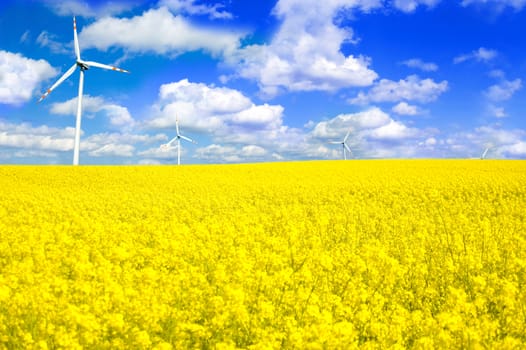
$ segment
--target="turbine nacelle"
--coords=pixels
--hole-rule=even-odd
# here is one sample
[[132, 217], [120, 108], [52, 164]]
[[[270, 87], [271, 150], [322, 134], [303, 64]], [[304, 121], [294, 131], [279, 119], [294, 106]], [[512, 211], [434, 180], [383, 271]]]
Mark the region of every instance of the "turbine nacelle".
[[84, 71], [89, 69], [89, 66], [85, 63], [81, 61], [77, 61], [76, 63], [79, 68]]

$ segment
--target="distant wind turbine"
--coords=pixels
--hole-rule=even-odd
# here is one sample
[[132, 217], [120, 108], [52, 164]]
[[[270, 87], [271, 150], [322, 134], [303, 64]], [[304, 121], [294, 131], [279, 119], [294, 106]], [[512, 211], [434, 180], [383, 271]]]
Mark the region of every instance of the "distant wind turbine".
[[342, 145], [343, 159], [346, 160], [347, 160], [347, 151], [350, 157], [351, 155], [352, 157], [352, 152], [348, 144], [347, 145], [347, 140], [350, 134], [351, 130], [349, 130], [345, 137], [342, 141], [331, 141], [328, 143], [333, 144], [340, 144]]
[[494, 146], [491, 145], [487, 145], [485, 149], [480, 158], [482, 160], [486, 159], [487, 154], [489, 150]]
[[128, 71], [115, 67], [91, 61], [83, 61], [80, 57], [80, 51], [76, 27], [76, 20], [74, 16], [73, 20], [74, 38], [74, 48], [76, 57], [76, 61], [70, 69], [42, 95], [38, 102], [40, 102], [45, 98], [64, 81], [73, 74], [78, 66], [80, 69], [80, 78], [78, 92], [78, 98], [76, 119], [75, 136], [74, 150], [73, 165], [79, 165], [79, 159], [80, 137], [81, 124], [82, 103], [84, 76], [84, 71], [88, 70], [91, 67], [96, 67], [104, 69], [127, 73], [129, 73]]
[[176, 141], [177, 141], [175, 148], [177, 148], [177, 164], [180, 165], [181, 143], [181, 139], [192, 143], [197, 144], [197, 142], [187, 137], [180, 134], [179, 126], [178, 122], [178, 118], [176, 115], [176, 136], [166, 144], [162, 144], [160, 147], [161, 150], [168, 150], [175, 147], [171, 145]]

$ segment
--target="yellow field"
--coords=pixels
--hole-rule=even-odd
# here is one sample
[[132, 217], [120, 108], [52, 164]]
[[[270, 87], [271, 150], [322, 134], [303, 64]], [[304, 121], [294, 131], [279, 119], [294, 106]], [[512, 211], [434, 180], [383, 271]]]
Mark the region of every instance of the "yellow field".
[[344, 161], [212, 166], [48, 167], [0, 166], [0, 348], [156, 348], [344, 349], [427, 348], [526, 348], [526, 161], [415, 161]]

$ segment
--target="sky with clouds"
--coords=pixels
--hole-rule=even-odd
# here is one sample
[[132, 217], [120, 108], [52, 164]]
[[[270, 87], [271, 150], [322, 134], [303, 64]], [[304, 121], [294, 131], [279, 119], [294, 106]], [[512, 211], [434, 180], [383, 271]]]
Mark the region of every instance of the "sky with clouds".
[[526, 0], [280, 0], [274, 1], [214, 0], [117, 0], [110, 2], [78, 0], [7, 0], [0, 3], [0, 164], [72, 164], [79, 77], [79, 69], [39, 104], [39, 97], [75, 63], [73, 36], [73, 15], [76, 19], [82, 60], [112, 65], [129, 70], [130, 74], [90, 67], [85, 73], [80, 158], [80, 164], [170, 164], [177, 161], [177, 150], [159, 148], [175, 136], [176, 117], [182, 134], [198, 143], [182, 142], [181, 163], [227, 163], [326, 159], [342, 159], [342, 146], [329, 142], [342, 140], [350, 129], [348, 141], [355, 158], [478, 158], [488, 146], [490, 158], [526, 159], [526, 41]]

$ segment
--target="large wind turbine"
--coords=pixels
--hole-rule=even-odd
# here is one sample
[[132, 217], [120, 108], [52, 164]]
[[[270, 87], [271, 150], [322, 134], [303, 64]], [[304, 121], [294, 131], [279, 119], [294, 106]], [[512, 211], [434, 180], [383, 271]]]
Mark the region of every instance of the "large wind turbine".
[[340, 144], [342, 145], [343, 159], [346, 160], [347, 160], [347, 155], [346, 151], [348, 152], [350, 156], [352, 156], [352, 152], [349, 146], [346, 142], [350, 134], [351, 130], [349, 130], [345, 137], [342, 141], [331, 141], [328, 143], [335, 144]]
[[90, 67], [94, 67], [121, 72], [129, 73], [128, 71], [115, 67], [91, 61], [83, 61], [80, 56], [80, 51], [76, 27], [76, 21], [74, 16], [73, 20], [74, 38], [74, 48], [76, 57], [76, 61], [70, 69], [42, 95], [38, 102], [40, 102], [45, 98], [64, 81], [73, 74], [78, 66], [80, 69], [80, 78], [78, 92], [78, 99], [76, 119], [75, 136], [74, 150], [73, 165], [78, 165], [79, 161], [80, 135], [81, 125], [82, 103], [84, 76], [84, 71], [88, 70]]
[[177, 164], [180, 165], [181, 143], [181, 139], [192, 143], [197, 144], [197, 142], [187, 137], [180, 134], [178, 121], [178, 117], [176, 115], [176, 136], [166, 144], [162, 144], [160, 147], [161, 150], [166, 150], [175, 147], [171, 145], [176, 141], [177, 141], [175, 148], [177, 148]]

